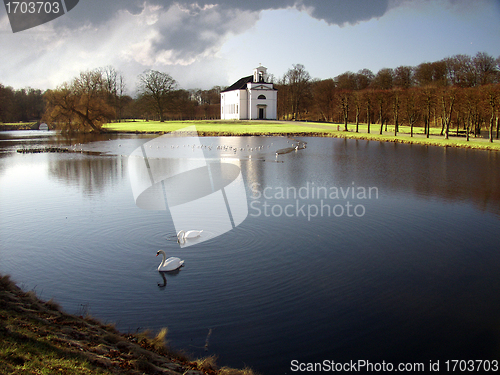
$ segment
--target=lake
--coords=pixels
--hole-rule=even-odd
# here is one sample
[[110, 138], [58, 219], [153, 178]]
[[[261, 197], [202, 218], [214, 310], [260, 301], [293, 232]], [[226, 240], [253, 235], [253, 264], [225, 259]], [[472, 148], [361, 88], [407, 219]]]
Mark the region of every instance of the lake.
[[[422, 363], [427, 370], [438, 361], [443, 372], [447, 360], [491, 360], [500, 358], [500, 153], [494, 152], [326, 138], [244, 137], [159, 137], [155, 135], [104, 135], [69, 138], [45, 131], [0, 132], [0, 273], [10, 275], [24, 290], [34, 290], [43, 300], [53, 298], [69, 313], [83, 315], [87, 313], [126, 332], [167, 327], [169, 344], [196, 356], [217, 355], [219, 365], [248, 366], [262, 374], [286, 374], [304, 372], [307, 364], [322, 363], [324, 367], [356, 361], [393, 364]], [[172, 274], [159, 274], [156, 252], [160, 249], [185, 261], [184, 267]], [[16, 149], [47, 146], [67, 147], [78, 153], [17, 153]], [[205, 230], [199, 238], [180, 245], [174, 237], [179, 228]], [[206, 201], [211, 191], [218, 193], [220, 200]]]

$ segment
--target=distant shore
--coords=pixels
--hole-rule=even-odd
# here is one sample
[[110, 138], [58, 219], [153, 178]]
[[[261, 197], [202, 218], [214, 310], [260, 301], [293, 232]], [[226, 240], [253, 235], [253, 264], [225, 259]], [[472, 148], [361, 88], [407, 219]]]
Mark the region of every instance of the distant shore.
[[38, 130], [39, 125], [38, 122], [23, 122], [19, 123], [0, 123], [0, 131], [6, 131], [25, 130]]
[[[456, 129], [450, 129], [448, 140], [440, 134], [441, 128], [431, 128], [431, 135], [427, 138], [422, 127], [414, 127], [412, 137], [410, 126], [399, 126], [399, 131], [395, 137], [394, 132], [394, 125], [388, 125], [380, 135], [380, 125], [372, 124], [369, 134], [367, 124], [359, 124], [357, 133], [355, 124], [348, 124], [348, 131], [344, 131], [344, 124], [291, 121], [233, 121], [221, 120], [187, 121], [128, 121], [112, 123], [103, 125], [103, 131], [112, 133], [153, 134], [165, 134], [195, 125], [198, 136], [289, 136], [328, 137], [408, 144], [414, 144], [427, 146], [450, 147], [464, 148], [482, 150], [500, 151], [500, 139], [494, 138], [493, 142], [490, 142], [484, 130], [481, 137], [475, 137], [471, 134], [468, 142], [462, 131], [457, 133]], [[35, 123], [20, 123], [18, 124], [0, 124], [0, 130], [34, 130]]]
[[130, 121], [118, 123], [111, 123], [104, 126], [104, 130], [121, 133], [147, 133], [164, 134], [191, 126], [195, 126], [199, 136], [296, 136], [329, 137], [375, 141], [425, 145], [426, 146], [455, 147], [472, 149], [500, 151], [500, 139], [496, 139], [491, 143], [486, 137], [475, 137], [471, 134], [468, 142], [462, 132], [457, 136], [456, 129], [450, 129], [449, 139], [445, 139], [444, 135], [440, 135], [441, 128], [431, 128], [431, 135], [427, 138], [422, 127], [413, 127], [413, 137], [409, 126], [399, 126], [399, 133], [394, 137], [394, 125], [388, 125], [380, 135], [380, 125], [372, 124], [369, 134], [367, 124], [359, 124], [357, 133], [355, 124], [348, 124], [348, 131], [344, 131], [344, 124], [291, 121], [239, 121], [207, 120], [205, 121]]

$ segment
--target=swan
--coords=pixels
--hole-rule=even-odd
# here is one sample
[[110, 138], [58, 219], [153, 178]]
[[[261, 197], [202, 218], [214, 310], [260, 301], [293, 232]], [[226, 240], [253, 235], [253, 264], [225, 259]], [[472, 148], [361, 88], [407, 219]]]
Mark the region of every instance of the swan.
[[204, 230], [198, 231], [200, 230], [192, 230], [188, 231], [180, 230], [177, 234], [178, 242], [185, 242], [186, 239], [199, 237], [203, 231]]
[[178, 269], [183, 266], [184, 262], [184, 260], [182, 260], [176, 257], [169, 257], [167, 260], [165, 252], [162, 250], [158, 250], [157, 255], [162, 254], [163, 258], [162, 261], [158, 267], [158, 271], [173, 271]]

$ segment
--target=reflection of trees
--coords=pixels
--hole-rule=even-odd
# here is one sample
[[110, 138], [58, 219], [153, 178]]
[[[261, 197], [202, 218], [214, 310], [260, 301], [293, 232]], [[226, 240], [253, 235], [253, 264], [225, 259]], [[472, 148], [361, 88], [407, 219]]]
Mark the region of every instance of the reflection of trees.
[[[397, 192], [412, 192], [424, 197], [431, 197], [435, 196], [450, 201], [472, 202], [483, 210], [488, 210], [500, 216], [500, 171], [498, 167], [500, 162], [500, 155], [495, 152], [468, 150], [452, 148], [428, 147], [390, 143], [368, 142], [368, 148], [353, 147], [349, 144], [350, 152], [349, 160], [350, 169], [335, 167], [336, 172], [343, 181], [354, 181], [359, 186], [377, 186], [380, 192], [392, 193]], [[346, 160], [342, 157], [338, 164], [345, 164]], [[357, 163], [351, 163], [354, 158]], [[355, 179], [351, 176], [355, 173]]]
[[257, 181], [260, 185], [260, 189], [267, 187], [301, 187], [306, 185], [320, 187], [341, 187], [346, 188], [354, 185], [358, 187], [377, 187], [381, 196], [389, 196], [395, 194], [411, 194], [426, 198], [438, 197], [439, 199], [454, 202], [469, 202], [484, 210], [500, 215], [500, 154], [496, 152], [479, 151], [462, 149], [405, 145], [395, 143], [340, 139], [320, 138], [307, 138], [308, 146], [306, 150], [285, 155], [281, 158], [283, 164], [268, 162], [251, 161], [252, 165], [242, 164], [242, 171], [245, 180], [249, 185]]
[[66, 155], [49, 155], [48, 165], [49, 176], [55, 177], [58, 180], [72, 186], [76, 185], [81, 189], [84, 195], [92, 196], [97, 194], [101, 194], [107, 189], [109, 189], [121, 183], [126, 176], [126, 163], [124, 158], [117, 156], [93, 156], [78, 154], [70, 156]]

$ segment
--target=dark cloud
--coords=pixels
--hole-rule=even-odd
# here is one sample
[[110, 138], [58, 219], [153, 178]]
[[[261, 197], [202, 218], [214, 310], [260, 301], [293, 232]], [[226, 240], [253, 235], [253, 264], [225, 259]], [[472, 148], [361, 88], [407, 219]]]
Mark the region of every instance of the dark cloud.
[[372, 1], [368, 0], [348, 0], [326, 1], [322, 1], [304, 0], [304, 5], [314, 7], [311, 15], [315, 18], [323, 20], [330, 24], [344, 25], [345, 24], [353, 24], [364, 21], [383, 16], [388, 11], [389, 7], [389, 0], [378, 0]]
[[[108, 1], [96, 0], [80, 0], [77, 6], [66, 17], [61, 17], [57, 27], [63, 27], [69, 30], [82, 27], [102, 28], [104, 32], [114, 32], [105, 26], [125, 14], [142, 16], [151, 20], [148, 30], [158, 35], [145, 41], [151, 57], [156, 56], [157, 61], [170, 64], [187, 63], [202, 54], [208, 53], [221, 44], [227, 35], [244, 32], [255, 24], [261, 11], [294, 7], [308, 12], [311, 16], [331, 24], [343, 25], [348, 23], [352, 24], [375, 17], [381, 17], [388, 9], [388, 0], [277, 0], [271, 1], [263, 0], [134, 0]], [[145, 28], [131, 22], [127, 29], [130, 34], [145, 32]]]
[[81, 0], [71, 16], [72, 21], [89, 21], [98, 24], [105, 21], [121, 10], [126, 10], [133, 14], [141, 13], [145, 4], [158, 5], [167, 9], [173, 5], [177, 4], [195, 13], [206, 6], [217, 5], [223, 10], [238, 10], [256, 12], [272, 9], [281, 9], [291, 7], [305, 7], [312, 10], [311, 15], [318, 19], [324, 20], [328, 23], [342, 25], [348, 23], [352, 24], [362, 21], [382, 16], [389, 8], [389, 0], [275, 0], [271, 1], [263, 0], [176, 0], [146, 0], [146, 2], [135, 0], [108, 1], [96, 0]]

